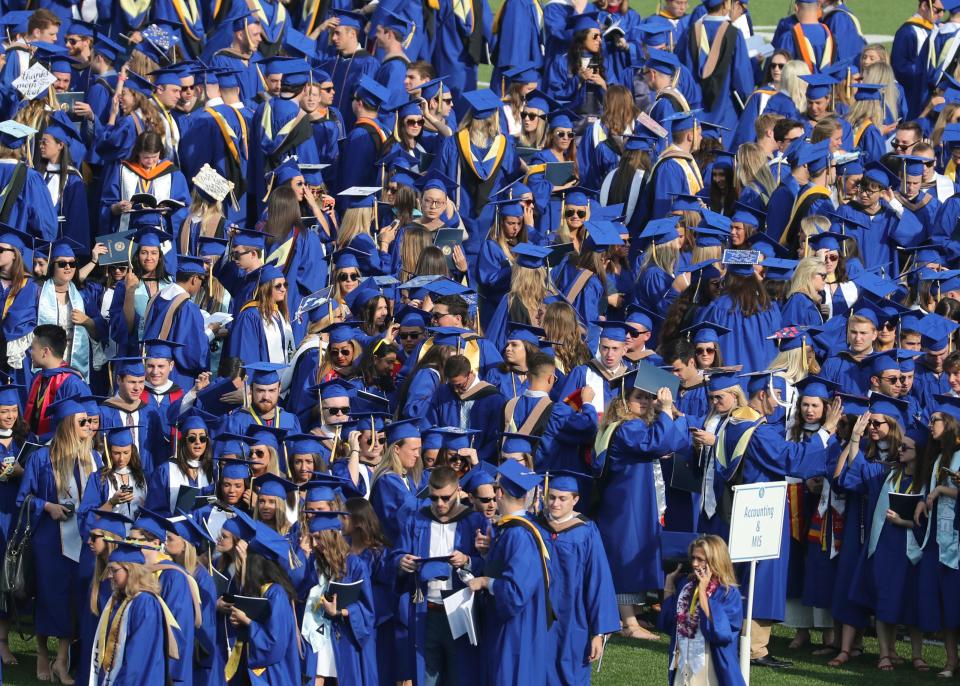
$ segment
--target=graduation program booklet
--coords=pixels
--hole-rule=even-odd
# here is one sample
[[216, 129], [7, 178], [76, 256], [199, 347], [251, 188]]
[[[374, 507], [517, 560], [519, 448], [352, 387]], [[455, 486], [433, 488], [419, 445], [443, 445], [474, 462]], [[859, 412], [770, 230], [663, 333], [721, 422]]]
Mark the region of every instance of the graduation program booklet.
[[103, 244], [107, 247], [108, 252], [100, 257], [98, 264], [105, 266], [120, 264], [128, 264], [131, 260], [131, 241], [136, 231], [124, 231], [103, 235], [96, 237], [95, 241]]
[[261, 623], [269, 617], [270, 613], [270, 606], [268, 598], [241, 596], [237, 595], [232, 597], [232, 603], [235, 607], [243, 612], [252, 620]]
[[336, 595], [337, 599], [337, 610], [338, 612], [360, 599], [363, 580], [361, 579], [356, 581], [348, 583], [336, 582], [331, 582], [325, 595], [328, 599]]
[[923, 498], [922, 494], [904, 494], [891, 492], [889, 495], [889, 509], [894, 511], [900, 518], [909, 521], [913, 521], [915, 511], [917, 504]]
[[477, 630], [474, 612], [474, 593], [467, 587], [444, 598], [443, 603], [450, 628], [452, 637], [456, 639], [466, 634], [472, 646], [478, 646]]

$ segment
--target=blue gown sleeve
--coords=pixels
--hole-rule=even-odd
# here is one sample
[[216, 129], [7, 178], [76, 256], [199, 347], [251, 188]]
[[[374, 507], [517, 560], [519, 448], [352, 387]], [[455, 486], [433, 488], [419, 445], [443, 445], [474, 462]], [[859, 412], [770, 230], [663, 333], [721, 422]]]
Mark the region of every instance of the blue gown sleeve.
[[494, 241], [487, 239], [482, 245], [477, 258], [477, 272], [479, 284], [496, 294], [504, 294], [509, 291], [512, 273], [512, 266], [504, 254], [501, 246]]
[[42, 238], [47, 241], [53, 241], [59, 237], [58, 228], [57, 213], [54, 209], [49, 191], [46, 186], [41, 175], [34, 170], [28, 169], [26, 186], [24, 192], [24, 199], [27, 209], [27, 226], [35, 232], [39, 232]]
[[710, 619], [706, 621], [701, 621], [700, 626], [705, 638], [711, 645], [722, 646], [729, 645], [739, 638], [741, 628], [743, 620], [743, 602], [740, 592], [734, 587], [721, 587], [708, 600], [710, 611]]
[[284, 626], [291, 623], [292, 608], [289, 600], [285, 593], [279, 585], [273, 584], [268, 588], [264, 597], [270, 599], [270, 612], [264, 624], [253, 620], [246, 630], [249, 643], [249, 667], [253, 669], [264, 668], [279, 664], [283, 659], [287, 641], [290, 637], [284, 634]]
[[402, 410], [402, 417], [405, 419], [426, 417], [431, 404], [439, 385], [439, 378], [433, 370], [427, 369], [421, 369], [416, 373], [408, 387], [407, 397]]
[[533, 598], [538, 586], [543, 584], [540, 557], [531, 546], [533, 542], [527, 533], [518, 529], [507, 529], [500, 532], [498, 544], [504, 546], [504, 557], [506, 563], [501, 573], [490, 581], [493, 594], [493, 604], [497, 616], [502, 622], [521, 613]]

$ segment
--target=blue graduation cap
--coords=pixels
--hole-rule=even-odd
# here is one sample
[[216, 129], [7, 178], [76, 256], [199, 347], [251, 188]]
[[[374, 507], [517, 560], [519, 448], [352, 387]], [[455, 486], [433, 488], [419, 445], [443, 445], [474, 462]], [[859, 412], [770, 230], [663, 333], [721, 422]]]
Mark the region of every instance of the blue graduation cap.
[[410, 33], [412, 29], [411, 23], [405, 18], [387, 7], [380, 17], [380, 26], [386, 29], [396, 31], [400, 36], [403, 42]]
[[642, 306], [634, 304], [628, 307], [624, 318], [626, 323], [644, 327], [647, 331], [651, 331], [655, 328], [653, 323], [662, 321], [664, 317], [658, 313], [652, 311]]
[[493, 92], [488, 89], [482, 89], [463, 93], [462, 97], [465, 101], [474, 119], [481, 120], [489, 118], [498, 112], [501, 106], [501, 102]]
[[14, 35], [26, 33], [29, 20], [33, 13], [31, 10], [16, 10], [4, 13], [0, 20], [0, 25], [10, 28]]
[[254, 479], [254, 484], [260, 495], [266, 495], [286, 499], [288, 495], [298, 490], [298, 486], [286, 479], [271, 473], [266, 473]]
[[[219, 467], [218, 479], [247, 480], [251, 475], [252, 460], [242, 458], [215, 456], [214, 461]], [[228, 450], [223, 454], [241, 454], [243, 449], [236, 446], [253, 445], [253, 439], [249, 437], [234, 436], [229, 434], [223, 434], [217, 439]], [[225, 436], [230, 436], [230, 440], [226, 440]]]
[[440, 435], [442, 442], [442, 447], [448, 450], [459, 450], [471, 447], [473, 437], [483, 432], [473, 429], [464, 429], [459, 427], [449, 426], [438, 427], [433, 430]]
[[771, 386], [775, 389], [779, 389], [782, 393], [786, 393], [786, 383], [784, 378], [778, 375], [772, 370], [763, 370], [741, 374], [740, 378], [747, 379], [747, 392], [751, 395], [762, 390], [768, 390]]
[[899, 373], [899, 362], [897, 358], [897, 349], [875, 352], [865, 357], [861, 362], [861, 366], [868, 371], [871, 376], [880, 376], [887, 371], [893, 370]]
[[551, 252], [549, 248], [531, 243], [521, 243], [513, 247], [512, 252], [518, 265], [530, 269], [537, 269], [545, 266], [547, 259]]
[[548, 117], [548, 128], [551, 130], [559, 128], [566, 128], [570, 129], [574, 128], [574, 124], [578, 117], [576, 113], [569, 109], [560, 109], [551, 111]]
[[626, 341], [627, 333], [634, 330], [630, 325], [623, 321], [597, 320], [590, 323], [600, 328], [600, 339], [606, 339], [622, 343]]
[[147, 97], [152, 95], [154, 88], [154, 84], [144, 77], [132, 71], [128, 71], [125, 79], [123, 82], [123, 87], [133, 90]]
[[584, 490], [582, 486], [588, 485], [593, 479], [591, 476], [570, 470], [563, 469], [559, 470], [551, 470], [546, 473], [546, 487], [548, 491], [557, 491], [566, 492], [577, 494]]
[[932, 412], [940, 412], [948, 415], [960, 421], [960, 398], [944, 394], [939, 394], [932, 396], [936, 403], [936, 407], [930, 408]]
[[681, 331], [689, 336], [694, 344], [707, 343], [715, 343], [719, 344], [719, 337], [731, 333], [730, 328], [708, 321], [704, 321], [686, 328]]
[[104, 439], [107, 446], [120, 448], [133, 446], [134, 441], [132, 429], [139, 427], [116, 426], [114, 427], [107, 427], [99, 429], [104, 435]]
[[371, 109], [377, 110], [390, 99], [390, 95], [388, 91], [370, 76], [364, 75], [358, 81], [354, 91], [354, 97], [358, 99]]
[[175, 85], [179, 86], [184, 74], [180, 67], [175, 66], [166, 67], [152, 71], [149, 75], [153, 78], [153, 82], [155, 86], [168, 85]]
[[807, 83], [806, 96], [806, 100], [818, 100], [824, 98], [829, 97], [832, 87], [840, 81], [835, 77], [829, 74], [821, 73], [817, 73], [809, 75], [803, 75], [799, 77]]
[[359, 332], [356, 328], [356, 322], [333, 322], [322, 329], [321, 332], [328, 334], [330, 344], [341, 344], [358, 338]]
[[898, 177], [888, 168], [880, 162], [871, 162], [865, 168], [863, 180], [871, 181], [880, 185], [884, 188], [896, 186], [898, 182]]
[[407, 327], [426, 328], [430, 321], [431, 317], [430, 313], [420, 309], [407, 305], [400, 305], [395, 312], [395, 320], [402, 327]]
[[210, 236], [198, 236], [197, 241], [197, 251], [200, 256], [220, 257], [225, 254], [229, 240]]
[[19, 406], [19, 391], [23, 389], [24, 385], [6, 383], [4, 384], [0, 384], [0, 406], [6, 407], [15, 406]]
[[854, 97], [856, 101], [879, 101], [883, 99], [883, 93], [886, 87], [882, 84], [857, 83], [852, 85], [856, 90]]
[[521, 83], [525, 84], [539, 82], [538, 66], [533, 62], [527, 62], [522, 64], [514, 66], [508, 69], [503, 70], [503, 75], [512, 83]]
[[110, 361], [114, 375], [118, 377], [127, 375], [134, 376], [145, 376], [145, 370], [142, 357], [132, 356], [124, 356], [122, 357], [115, 357]]
[[736, 372], [730, 371], [714, 371], [706, 370], [705, 374], [707, 378], [707, 389], [711, 392], [723, 391], [740, 385], [740, 381]]
[[764, 269], [764, 274], [766, 279], [774, 281], [790, 281], [796, 268], [799, 263], [797, 260], [791, 260], [773, 257], [766, 259], [761, 263]]
[[541, 328], [528, 324], [511, 321], [507, 323], [505, 340], [517, 340], [532, 343], [535, 347], [539, 347], [540, 339], [545, 338], [547, 333]]
[[670, 21], [664, 17], [657, 15], [653, 15], [644, 19], [636, 28], [636, 32], [640, 34], [643, 45], [649, 48], [656, 46], [671, 46], [672, 42], [672, 33], [673, 27]]
[[926, 350], [939, 351], [949, 348], [950, 337], [958, 327], [957, 323], [953, 321], [935, 313], [929, 313], [919, 321], [922, 347]]
[[364, 24], [364, 15], [358, 12], [344, 9], [332, 9], [331, 14], [339, 20], [339, 26], [341, 26], [353, 28], [360, 32]]
[[29, 250], [33, 250], [35, 240], [33, 236], [10, 226], [0, 223], [0, 243], [16, 249], [22, 253]]
[[140, 227], [133, 236], [133, 241], [140, 247], [153, 247], [160, 248], [164, 242], [171, 241], [173, 236], [156, 225], [149, 225]]
[[923, 175], [925, 165], [929, 162], [933, 161], [926, 158], [914, 155], [899, 155], [895, 157], [902, 162], [902, 171], [905, 176], [913, 176], [918, 177]]
[[827, 231], [809, 236], [807, 241], [810, 248], [815, 251], [821, 250], [841, 252], [843, 243], [848, 237], [840, 233], [831, 231]]
[[656, 49], [650, 49], [644, 66], [648, 68], [671, 77], [680, 69], [680, 62], [677, 56], [672, 52]]
[[273, 186], [278, 187], [288, 183], [292, 180], [303, 175], [296, 158], [288, 158], [272, 170]]
[[421, 433], [419, 423], [419, 419], [411, 419], [395, 421], [385, 426], [387, 444], [392, 444], [403, 439], [416, 438], [421, 438]]
[[840, 385], [834, 382], [815, 375], [810, 375], [794, 384], [798, 392], [801, 397], [816, 397], [828, 402], [836, 393], [840, 389]]
[[206, 276], [206, 262], [204, 258], [181, 254], [177, 256], [177, 274], [190, 274]]
[[628, 151], [651, 151], [655, 148], [658, 141], [657, 137], [650, 135], [639, 135], [629, 134], [624, 137], [624, 149]]
[[762, 227], [765, 222], [766, 214], [763, 210], [741, 202], [737, 201], [735, 205], [734, 212], [731, 218], [731, 222], [740, 223], [758, 228]]
[[342, 198], [341, 205], [347, 209], [352, 209], [371, 208], [375, 206], [378, 192], [380, 192], [380, 188], [368, 187], [356, 187], [348, 189], [339, 193], [337, 197]]
[[255, 362], [244, 365], [245, 370], [250, 374], [250, 384], [269, 385], [279, 383], [280, 380], [278, 372], [286, 368], [288, 365], [279, 363], [261, 362]]
[[669, 121], [673, 133], [677, 133], [695, 128], [699, 122], [698, 117], [702, 114], [702, 110], [698, 109], [684, 112], [685, 111], [676, 112], [663, 118], [662, 124], [666, 125]]
[[432, 170], [423, 176], [417, 184], [421, 192], [425, 192], [432, 189], [439, 190], [449, 196], [455, 193], [458, 185], [456, 181], [451, 179], [442, 172], [438, 170]]
[[145, 558], [143, 554], [143, 546], [124, 540], [117, 542], [115, 548], [109, 556], [108, 561], [113, 563], [140, 564], [145, 564]]
[[234, 32], [245, 30], [250, 23], [259, 23], [259, 18], [242, 3], [238, 3], [236, 11], [232, 14], [235, 16], [230, 17], [231, 25], [231, 30]]
[[420, 85], [420, 96], [424, 99], [428, 101], [432, 100], [442, 94], [444, 90], [443, 78], [447, 78], [444, 76], [432, 79]]
[[287, 431], [276, 427], [261, 425], [248, 425], [245, 430], [245, 434], [253, 439], [252, 446], [261, 445], [271, 447], [278, 451]]
[[460, 480], [460, 487], [465, 491], [472, 494], [476, 492], [480, 486], [487, 485], [493, 485], [496, 481], [496, 467], [488, 462], [482, 461], [466, 473]]
[[899, 423], [901, 427], [906, 427], [908, 423], [907, 420], [909, 406], [907, 401], [899, 398], [895, 398], [878, 393], [872, 393], [869, 397], [869, 409], [872, 414], [880, 414], [892, 418]]
[[313, 511], [308, 521], [308, 528], [311, 533], [316, 533], [326, 530], [342, 530], [342, 526], [341, 517], [350, 513], [335, 511]]
[[542, 482], [542, 477], [516, 460], [508, 459], [497, 468], [501, 488], [514, 498], [521, 498]]
[[766, 258], [779, 258], [784, 259], [788, 257], [790, 253], [785, 247], [765, 233], [755, 233], [747, 240], [750, 247], [759, 252]]
[[63, 237], [50, 244], [49, 259], [54, 260], [60, 258], [75, 258], [77, 251], [81, 251], [85, 248], [74, 240], [68, 237]]
[[14, 120], [7, 120], [0, 123], [0, 144], [11, 149], [17, 149], [23, 145], [29, 137], [38, 132], [32, 128]]
[[145, 508], [141, 508], [135, 521], [132, 528], [140, 530], [148, 533], [162, 541], [166, 538], [166, 517]]
[[88, 523], [89, 530], [100, 530], [113, 535], [116, 539], [122, 539], [126, 537], [128, 526], [133, 524], [133, 520], [119, 512], [107, 511], [96, 509], [91, 511], [91, 519]]
[[591, 30], [600, 30], [601, 28], [597, 11], [588, 6], [582, 13], [569, 15], [566, 20], [566, 29], [574, 33], [574, 34]]
[[648, 240], [652, 241], [654, 245], [662, 245], [678, 239], [681, 236], [677, 230], [677, 226], [681, 218], [679, 215], [671, 215], [664, 218], [652, 220], [648, 222], [638, 237], [642, 240]]
[[587, 251], [602, 252], [610, 247], [625, 244], [617, 227], [612, 222], [606, 221], [586, 221], [585, 226], [587, 237], [582, 246], [581, 251]]

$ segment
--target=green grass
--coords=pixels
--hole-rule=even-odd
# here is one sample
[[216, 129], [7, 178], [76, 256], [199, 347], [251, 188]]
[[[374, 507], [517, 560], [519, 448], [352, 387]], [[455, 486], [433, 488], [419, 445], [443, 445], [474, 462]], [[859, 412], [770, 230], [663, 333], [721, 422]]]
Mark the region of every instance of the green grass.
[[[933, 669], [929, 674], [916, 673], [909, 664], [910, 651], [908, 642], [898, 641], [898, 653], [909, 661], [888, 674], [876, 670], [877, 646], [875, 639], [866, 639], [866, 655], [851, 661], [845, 668], [835, 669], [826, 666], [827, 658], [810, 657], [808, 650], [790, 651], [787, 646], [791, 636], [789, 630], [776, 628], [770, 651], [777, 656], [793, 660], [795, 666], [788, 670], [753, 669], [751, 673], [751, 683], [755, 686], [812, 686], [826, 684], [837, 686], [859, 686], [867, 680], [871, 686], [899, 686], [906, 683], [936, 683], [935, 673], [944, 666], [945, 656], [941, 645], [925, 645], [924, 656]], [[600, 675], [594, 674], [593, 683], [599, 686], [634, 686], [638, 684], [666, 684], [667, 644], [665, 639], [658, 643], [643, 642], [616, 637], [609, 642]], [[21, 662], [18, 666], [3, 668], [3, 683], [7, 686], [34, 686], [41, 683], [35, 680], [35, 642], [26, 643], [15, 634], [11, 634], [11, 646]]]

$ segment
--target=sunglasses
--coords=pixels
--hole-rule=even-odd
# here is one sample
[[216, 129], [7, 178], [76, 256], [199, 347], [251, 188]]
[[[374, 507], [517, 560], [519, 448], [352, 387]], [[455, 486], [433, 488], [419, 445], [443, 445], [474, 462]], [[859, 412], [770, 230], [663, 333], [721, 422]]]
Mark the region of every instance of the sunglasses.
[[105, 534], [93, 533], [92, 532], [89, 536], [90, 541], [95, 541], [99, 539], [105, 538]]
[[880, 326], [885, 330], [891, 331], [895, 331], [897, 327], [896, 322], [890, 321], [886, 321]]
[[345, 415], [349, 413], [350, 409], [349, 407], [323, 407], [322, 409], [326, 412], [332, 415]]
[[838, 262], [839, 260], [839, 254], [827, 254], [825, 257], [825, 261], [830, 262]]
[[233, 260], [238, 260], [244, 256], [252, 253], [255, 251], [232, 251], [230, 254], [230, 258]]
[[448, 502], [457, 494], [452, 494], [444, 496], [445, 495], [431, 494], [427, 497], [433, 502]]
[[348, 348], [340, 349], [330, 348], [329, 351], [330, 355], [334, 357], [345, 357], [349, 356], [353, 354], [353, 348]]
[[816, 275], [820, 277], [825, 279], [827, 277], [827, 273], [825, 272], [816, 272]]
[[411, 332], [407, 333], [400, 333], [399, 338], [403, 340], [414, 340], [420, 338], [421, 334], [417, 332]]
[[76, 268], [77, 261], [73, 261], [59, 260], [54, 263], [57, 268], [64, 269], [71, 268]]
[[327, 92], [331, 92], [335, 91], [333, 86], [328, 86], [330, 87], [323, 87], [319, 88], [320, 91]]
[[489, 504], [495, 501], [497, 499], [494, 497], [483, 497], [473, 496], [477, 501], [483, 504]]
[[890, 146], [894, 149], [898, 149], [905, 150], [912, 147], [916, 144], [914, 143], [905, 144], [894, 141]]
[[451, 98], [444, 98], [443, 97], [442, 102], [447, 105], [452, 105], [453, 103], [453, 99]]
[[273, 284], [273, 288], [276, 290], [287, 290], [288, 287], [286, 282], [279, 282], [281, 283], [277, 283]]
[[868, 425], [874, 428], [878, 428], [883, 426], [887, 424], [887, 420], [874, 420], [872, 419], [868, 421]]
[[408, 119], [404, 121], [406, 126], [423, 126], [425, 121], [422, 117], [418, 119]]
[[699, 347], [699, 346], [695, 348], [695, 354], [700, 355], [715, 354], [716, 351], [714, 347]]
[[557, 138], [566, 139], [570, 138], [571, 140], [574, 136], [573, 131], [555, 131], [555, 135]]
[[351, 282], [360, 280], [360, 275], [356, 273], [341, 273], [337, 275], [338, 282]]
[[434, 321], [438, 321], [443, 317], [448, 315], [450, 313], [446, 312], [438, 312], [434, 311], [431, 315], [431, 320]]
[[903, 382], [903, 377], [897, 376], [887, 376], [885, 377], [880, 377], [881, 381], [883, 381], [889, 384], [898, 384]]
[[542, 114], [538, 114], [526, 111], [521, 112], [521, 118], [528, 120], [542, 119], [546, 120], [546, 115]]
[[88, 425], [88, 424], [93, 422], [88, 418], [84, 418], [79, 420], [78, 421], [79, 426], [84, 427]]
[[251, 450], [251, 456], [258, 458], [266, 458], [269, 454], [267, 450], [259, 448]]
[[8, 247], [0, 247], [0, 253], [7, 252], [17, 252], [16, 249]]
[[569, 209], [565, 211], [564, 216], [568, 218], [577, 217], [582, 219], [586, 217], [586, 210], [579, 210]]
[[785, 67], [786, 63], [774, 62], [772, 63], [771, 64], [771, 69], [781, 69], [781, 70]]
[[642, 335], [649, 333], [648, 331], [638, 331], [634, 329], [626, 330], [626, 335], [630, 338], [638, 338]]
[[208, 441], [208, 437], [205, 435], [190, 435], [186, 437], [186, 441], [191, 444], [199, 443], [202, 444], [206, 444]]

